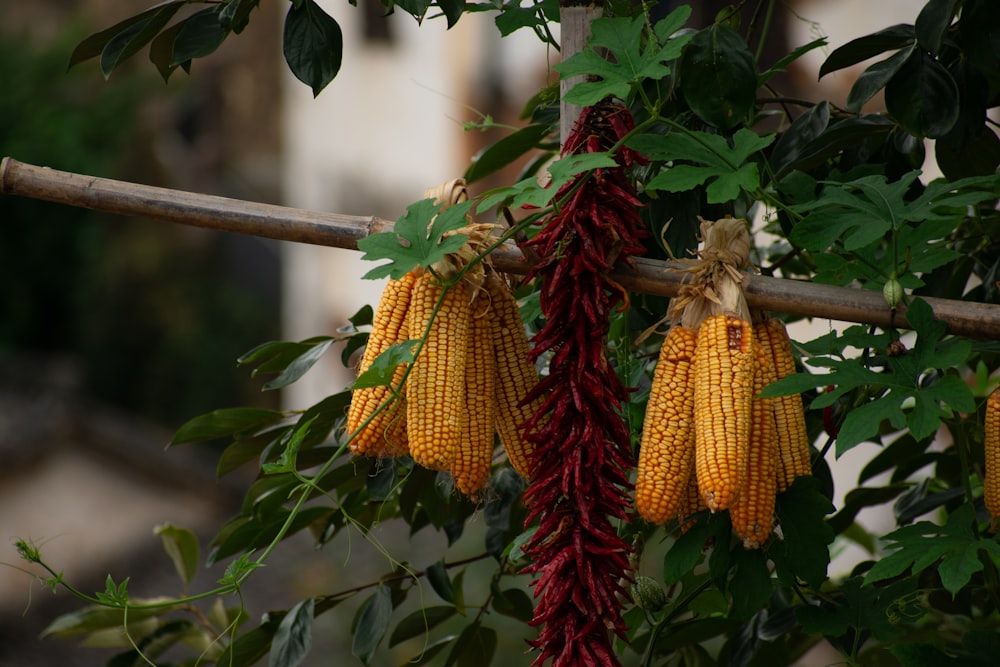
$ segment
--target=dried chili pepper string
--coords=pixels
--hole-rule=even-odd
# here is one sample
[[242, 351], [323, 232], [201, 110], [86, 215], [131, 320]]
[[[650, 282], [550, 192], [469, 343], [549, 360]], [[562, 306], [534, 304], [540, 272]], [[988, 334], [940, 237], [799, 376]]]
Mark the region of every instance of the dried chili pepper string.
[[[529, 438], [535, 443], [534, 476], [524, 497], [529, 511], [528, 524], [538, 520], [538, 529], [525, 548], [533, 563], [527, 570], [538, 575], [534, 585], [537, 600], [533, 624], [540, 627], [538, 638], [531, 643], [540, 650], [533, 664], [540, 665], [551, 659], [553, 667], [619, 664], [611, 649], [612, 631], [621, 635], [626, 631], [620, 610], [630, 572], [627, 544], [616, 534], [615, 521], [625, 520], [630, 501], [628, 472], [633, 464], [628, 429], [619, 411], [628, 394], [608, 360], [605, 349], [613, 309], [621, 305], [625, 292], [607, 276], [616, 261], [642, 252], [639, 201], [633, 193], [626, 169], [620, 166], [583, 175], [561, 187], [555, 200], [567, 202], [552, 213], [542, 230], [528, 243], [541, 257], [530, 276], [540, 279], [540, 305], [547, 322], [533, 339], [535, 357], [551, 352], [549, 372], [534, 392], [547, 398], [525, 427]], [[612, 150], [620, 164], [630, 165], [638, 158], [618, 143], [634, 125], [628, 112], [616, 104], [602, 103], [585, 109], [564, 147], [563, 154]]]

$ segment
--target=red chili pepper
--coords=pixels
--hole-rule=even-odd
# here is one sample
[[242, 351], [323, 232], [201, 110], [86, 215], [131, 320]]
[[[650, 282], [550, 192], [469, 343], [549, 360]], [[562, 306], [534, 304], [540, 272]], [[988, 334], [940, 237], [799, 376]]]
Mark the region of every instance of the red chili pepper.
[[[611, 313], [624, 302], [625, 292], [607, 276], [613, 264], [643, 251], [639, 202], [624, 166], [582, 174], [559, 190], [556, 200], [572, 193], [529, 243], [540, 258], [531, 275], [540, 280], [540, 304], [546, 323], [533, 339], [535, 357], [550, 352], [549, 373], [538, 385], [533, 395], [549, 395], [525, 427], [535, 446], [535, 475], [525, 494], [529, 523], [538, 522], [538, 529], [525, 548], [533, 563], [527, 569], [538, 576], [533, 585], [537, 601], [532, 624], [541, 628], [532, 645], [539, 649], [534, 666], [552, 660], [552, 667], [611, 666], [619, 664], [612, 649], [610, 630], [623, 636], [625, 628], [620, 606], [629, 595], [624, 582], [630, 581], [629, 546], [618, 536], [614, 522], [626, 519], [629, 503], [628, 472], [633, 464], [629, 433], [619, 411], [628, 394], [608, 360], [605, 347]], [[605, 102], [586, 109], [565, 143], [564, 154], [609, 151], [633, 126], [631, 117], [621, 105]], [[624, 147], [614, 154], [617, 162], [628, 167], [639, 159], [633, 151]]]

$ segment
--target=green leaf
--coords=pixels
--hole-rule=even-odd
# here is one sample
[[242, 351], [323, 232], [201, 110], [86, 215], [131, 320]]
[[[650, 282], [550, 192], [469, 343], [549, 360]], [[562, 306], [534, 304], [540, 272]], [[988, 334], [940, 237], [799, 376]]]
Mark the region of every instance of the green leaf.
[[795, 168], [797, 162], [806, 150], [828, 127], [830, 116], [830, 102], [824, 101], [817, 104], [797, 117], [788, 128], [781, 135], [775, 144], [771, 154], [771, 164], [777, 178], [781, 178]]
[[393, 344], [375, 358], [367, 370], [361, 373], [351, 386], [352, 390], [381, 386], [391, 385], [396, 367], [401, 364], [413, 363], [415, 350], [420, 340], [408, 340]]
[[904, 643], [888, 647], [889, 652], [905, 667], [943, 667], [965, 665], [960, 659], [947, 654], [938, 647], [925, 643]]
[[89, 37], [79, 44], [71, 55], [69, 65], [71, 67], [78, 63], [100, 55], [100, 64], [103, 75], [108, 78], [113, 70], [124, 60], [135, 54], [158, 33], [181, 7], [186, 4], [186, 0], [172, 0], [167, 2], [163, 2], [143, 12], [118, 23], [109, 28]]
[[488, 552], [499, 562], [507, 546], [517, 535], [523, 525], [523, 518], [518, 513], [525, 484], [520, 476], [508, 467], [500, 469], [492, 478], [490, 498], [483, 511], [486, 525], [485, 545]]
[[[112, 608], [105, 606], [89, 605], [57, 617], [41, 632], [40, 637], [52, 636], [63, 639], [78, 637], [102, 630], [122, 627], [125, 622], [125, 610], [120, 608]], [[163, 604], [162, 608], [128, 609], [129, 626], [177, 610], [183, 604], [170, 605], [171, 598], [154, 598], [143, 600], [143, 602], [153, 604]]]
[[731, 138], [732, 146], [725, 137], [704, 132], [686, 131], [677, 131], [664, 135], [639, 135], [628, 144], [651, 159], [670, 161], [687, 161], [699, 163], [704, 166], [677, 164], [666, 168], [646, 183], [646, 190], [686, 191], [711, 180], [706, 192], [708, 201], [713, 204], [729, 201], [739, 196], [741, 188], [750, 194], [760, 188], [760, 177], [756, 163], [746, 161], [774, 141], [774, 134], [762, 137], [745, 128], [741, 128]]
[[680, 76], [680, 88], [685, 100], [694, 112], [707, 123], [723, 130], [734, 127], [748, 119], [755, 105], [755, 97], [757, 86], [757, 73], [753, 55], [740, 35], [730, 28], [721, 24], [715, 24], [694, 35], [684, 48], [679, 64]]
[[228, 31], [221, 23], [218, 10], [214, 8], [208, 8], [195, 13], [180, 23], [180, 27], [173, 40], [172, 48], [171, 65], [179, 65], [193, 59], [207, 56], [216, 51], [228, 35]]
[[[316, 336], [300, 342], [270, 341], [259, 345], [238, 358], [237, 363], [241, 365], [256, 365], [252, 373], [253, 378], [262, 373], [276, 373], [280, 376], [272, 380], [265, 388], [279, 388], [295, 381], [311, 368], [320, 355], [337, 339], [327, 336]], [[314, 351], [318, 346], [319, 350]]]
[[315, 98], [335, 77], [341, 68], [343, 45], [343, 35], [339, 24], [312, 0], [301, 0], [292, 3], [286, 16], [283, 34], [283, 51], [286, 62], [297, 79], [310, 86]]
[[982, 545], [993, 543], [988, 540], [979, 540], [973, 531], [975, 521], [974, 508], [968, 504], [962, 504], [949, 516], [944, 526], [924, 521], [893, 531], [884, 537], [893, 552], [876, 562], [864, 577], [864, 585], [898, 576], [911, 567], [914, 576], [940, 561], [938, 571], [944, 588], [954, 596], [958, 594], [969, 582], [974, 574], [982, 570], [983, 564], [977, 554]]
[[908, 396], [899, 392], [889, 391], [883, 395], [851, 410], [846, 416], [837, 436], [836, 447], [836, 455], [839, 457], [857, 445], [872, 438], [877, 435], [883, 421], [888, 421], [896, 427], [901, 428], [905, 423], [906, 417], [901, 407]]
[[937, 56], [939, 52], [947, 29], [951, 22], [957, 8], [957, 0], [929, 0], [923, 7], [915, 20], [914, 29], [917, 40], [921, 47], [932, 55]]
[[[566, 94], [565, 101], [587, 107], [610, 95], [628, 101], [633, 87], [644, 81], [659, 80], [672, 72], [666, 63], [680, 55], [683, 45], [690, 37], [685, 35], [670, 40], [667, 31], [684, 23], [690, 14], [690, 8], [683, 5], [663, 20], [669, 22], [657, 30], [657, 40], [643, 40], [647, 22], [641, 12], [633, 17], [597, 18], [591, 25], [591, 37], [588, 42], [588, 48], [570, 56], [555, 67], [563, 79], [579, 76], [598, 76], [602, 81], [578, 83]], [[598, 52], [608, 52], [611, 58], [605, 56]]]
[[708, 521], [698, 521], [686, 532], [679, 537], [663, 558], [663, 574], [664, 584], [668, 586], [672, 585], [679, 581], [700, 562], [704, 554], [703, 550], [706, 542], [713, 532], [713, 528]]
[[260, 0], [230, 0], [221, 10], [219, 14], [219, 22], [226, 30], [230, 30], [238, 34], [242, 32], [249, 22], [249, 15], [258, 5]]
[[314, 610], [314, 601], [311, 597], [298, 602], [282, 619], [273, 637], [269, 660], [269, 667], [294, 667], [302, 662], [308, 654], [311, 648]]
[[886, 85], [885, 94], [886, 109], [911, 135], [936, 139], [944, 136], [953, 128], [959, 117], [959, 91], [956, 82], [946, 68], [926, 53], [919, 52], [908, 60]]
[[381, 641], [388, 628], [392, 612], [392, 601], [390, 588], [380, 583], [376, 592], [365, 601], [359, 609], [353, 624], [352, 654], [356, 656], [365, 664], [370, 664], [377, 646]]
[[[290, 517], [290, 511], [282, 509], [270, 513], [265, 517], [238, 517], [226, 524], [212, 541], [208, 559], [209, 565], [244, 551], [250, 551], [267, 546], [276, 538]], [[291, 521], [282, 536], [283, 540], [289, 538], [312, 523], [326, 520], [335, 510], [329, 507], [316, 506], [300, 510]]]
[[484, 149], [474, 157], [472, 163], [466, 171], [464, 177], [469, 184], [489, 175], [510, 164], [531, 150], [537, 148], [539, 143], [552, 132], [552, 126], [545, 124], [533, 124], [516, 131], [511, 134], [500, 139]]
[[780, 59], [772, 66], [760, 74], [758, 82], [758, 86], [762, 86], [776, 74], [786, 71], [788, 66], [810, 51], [827, 46], [827, 39], [824, 37], [820, 37], [802, 46], [798, 47]]
[[218, 409], [190, 420], [181, 426], [170, 442], [169, 446], [180, 444], [251, 433], [286, 419], [286, 414], [271, 409], [244, 407]]
[[161, 537], [165, 551], [171, 559], [180, 578], [186, 584], [190, 584], [198, 570], [199, 560], [199, 546], [198, 539], [192, 531], [165, 523], [154, 528], [154, 533]]
[[455, 234], [445, 237], [444, 234], [465, 227], [468, 223], [466, 216], [473, 205], [473, 202], [465, 202], [442, 209], [444, 205], [435, 203], [431, 198], [408, 205], [406, 212], [395, 222], [393, 231], [371, 235], [358, 241], [358, 248], [366, 253], [362, 258], [369, 261], [390, 260], [370, 271], [362, 278], [369, 279], [389, 278], [398, 279], [418, 266], [427, 267], [441, 260], [449, 253], [455, 252], [465, 244], [468, 238], [465, 234]]
[[466, 0], [437, 0], [437, 4], [441, 9], [447, 20], [447, 29], [453, 27], [458, 21], [466, 9]]
[[[279, 375], [263, 385], [263, 390], [272, 390], [282, 388], [293, 383], [299, 379], [315, 365], [335, 340], [331, 338], [326, 339], [310, 346], [301, 354], [292, 360]], [[259, 368], [254, 371], [259, 372]]]
[[516, 588], [509, 588], [504, 590], [494, 587], [492, 602], [492, 606], [495, 611], [501, 614], [518, 620], [524, 623], [530, 622], [534, 613], [534, 606], [531, 598], [524, 590]]
[[450, 605], [432, 606], [416, 610], [405, 617], [397, 624], [390, 636], [388, 643], [390, 648], [402, 642], [412, 638], [424, 635], [436, 626], [452, 617], [457, 613], [455, 607]]
[[891, 79], [915, 52], [917, 44], [911, 44], [906, 48], [902, 49], [885, 60], [877, 62], [865, 69], [852, 86], [846, 101], [847, 109], [855, 113], [859, 112], [864, 104], [872, 98], [878, 91], [882, 90]]
[[836, 537], [824, 517], [835, 510], [830, 500], [820, 491], [820, 480], [811, 476], [797, 477], [787, 490], [778, 496], [776, 512], [785, 540], [773, 543], [769, 550], [771, 556], [779, 555], [775, 562], [776, 567], [784, 570], [791, 580], [797, 578], [818, 589], [824, 580], [830, 559], [828, 546]]
[[455, 594], [443, 560], [439, 560], [426, 569], [426, 576], [428, 581], [433, 589], [442, 600], [451, 603], [455, 602]]
[[750, 550], [739, 548], [733, 553], [733, 576], [728, 587], [733, 601], [733, 616], [742, 619], [749, 619], [767, 604], [772, 592], [772, 585], [766, 557], [760, 549]]
[[277, 623], [272, 621], [266, 622], [244, 634], [240, 635], [230, 644], [226, 646], [216, 662], [217, 665], [229, 667], [249, 667], [255, 664], [269, 652], [272, 639], [276, 631]]
[[548, 185], [542, 186], [535, 177], [526, 178], [511, 186], [487, 191], [477, 206], [478, 210], [483, 211], [501, 203], [513, 209], [525, 206], [546, 207], [562, 186], [581, 173], [604, 168], [615, 168], [619, 164], [606, 152], [566, 155], [548, 166], [548, 171], [551, 179]]
[[844, 532], [854, 521], [861, 509], [885, 504], [893, 500], [910, 487], [909, 483], [897, 483], [883, 487], [857, 487], [848, 492], [839, 511], [827, 521], [832, 529], [837, 535]]
[[913, 26], [908, 24], [897, 24], [868, 35], [857, 38], [834, 50], [819, 69], [819, 79], [831, 72], [845, 68], [881, 54], [887, 51], [892, 51], [903, 48], [912, 42], [914, 38]]
[[459, 636], [445, 663], [445, 667], [487, 667], [492, 661], [497, 643], [497, 634], [495, 630], [484, 626], [477, 620], [465, 628]]

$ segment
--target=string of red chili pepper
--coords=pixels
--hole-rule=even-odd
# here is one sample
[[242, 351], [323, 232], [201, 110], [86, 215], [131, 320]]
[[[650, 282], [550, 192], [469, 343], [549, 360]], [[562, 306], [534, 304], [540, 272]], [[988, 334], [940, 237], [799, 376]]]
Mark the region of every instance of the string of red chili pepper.
[[[614, 521], [625, 520], [630, 501], [628, 472], [634, 466], [628, 429], [619, 411], [628, 394], [607, 359], [606, 342], [611, 312], [627, 298], [623, 289], [607, 276], [615, 261], [643, 252], [639, 201], [625, 169], [639, 156], [624, 147], [615, 156], [620, 166], [583, 174], [558, 190], [556, 202], [568, 197], [529, 244], [541, 259], [530, 275], [540, 280], [540, 304], [546, 324], [533, 338], [535, 357], [550, 352], [549, 372], [534, 393], [548, 397], [526, 426], [529, 438], [535, 443], [535, 474], [525, 494], [529, 524], [538, 519], [538, 529], [525, 548], [533, 563], [527, 570], [538, 575], [534, 585], [536, 607], [532, 624], [541, 628], [532, 645], [539, 649], [534, 666], [551, 659], [553, 667], [607, 666], [619, 664], [612, 649], [612, 632], [622, 635], [626, 629], [620, 613], [630, 575], [629, 547], [617, 534]], [[608, 151], [634, 126], [629, 112], [618, 104], [606, 102], [585, 109], [564, 145], [563, 155]]]

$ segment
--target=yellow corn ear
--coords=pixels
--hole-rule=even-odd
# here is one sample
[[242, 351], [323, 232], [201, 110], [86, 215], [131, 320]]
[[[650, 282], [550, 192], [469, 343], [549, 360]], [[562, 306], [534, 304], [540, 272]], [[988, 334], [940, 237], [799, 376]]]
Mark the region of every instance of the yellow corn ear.
[[636, 511], [646, 520], [656, 524], [662, 524], [677, 516], [684, 499], [694, 466], [694, 400], [692, 367], [696, 348], [697, 332], [675, 324], [662, 343], [649, 394], [641, 438], [635, 492]]
[[685, 533], [693, 527], [695, 522], [689, 518], [697, 512], [706, 509], [706, 506], [698, 488], [695, 468], [692, 465], [689, 474], [677, 513], [677, 520], [680, 526], [681, 534]]
[[[774, 409], [778, 455], [777, 475], [778, 493], [782, 492], [790, 486], [796, 477], [812, 475], [811, 456], [802, 400], [800, 393], [775, 398]], [[754, 336], [761, 341], [772, 362], [776, 381], [795, 373], [795, 364], [791, 349], [790, 341], [785, 324], [776, 318], [754, 324]]]
[[985, 506], [995, 521], [1000, 515], [1000, 387], [992, 392], [987, 402], [985, 412], [985, 435], [984, 439], [985, 461], [984, 492], [984, 500]]
[[[348, 412], [346, 425], [348, 433], [357, 433], [350, 443], [350, 448], [356, 455], [381, 456], [392, 456], [405, 454], [407, 450], [405, 422], [405, 411], [400, 400], [393, 400], [393, 395], [398, 389], [407, 365], [400, 365], [396, 369], [390, 386], [381, 386], [359, 389], [354, 391]], [[359, 373], [366, 371], [376, 358], [393, 344], [409, 339], [407, 320], [412, 290], [417, 277], [411, 272], [396, 280], [390, 280], [384, 289], [373, 319], [372, 330], [362, 356]], [[390, 399], [395, 401], [376, 415], [376, 409]], [[376, 416], [361, 431], [357, 432], [372, 415]]]
[[699, 490], [711, 512], [727, 509], [740, 493], [746, 474], [748, 455], [749, 424], [753, 378], [752, 328], [747, 320], [727, 315], [715, 315], [706, 318], [699, 327], [694, 371], [696, 450], [696, 471]]
[[751, 405], [751, 415], [747, 475], [740, 495], [729, 508], [733, 529], [742, 540], [745, 548], [759, 548], [772, 532], [776, 490], [777, 441], [774, 406], [776, 399], [759, 397], [760, 392], [769, 384], [776, 380], [774, 368], [768, 351], [755, 339], [753, 343], [756, 364]]
[[414, 337], [427, 335], [406, 383], [406, 418], [410, 453], [417, 464], [430, 469], [449, 470], [463, 437], [463, 415], [465, 408], [465, 382], [470, 306], [469, 288], [462, 281], [446, 290], [430, 272], [420, 272], [413, 288], [410, 307], [412, 311], [411, 332]]
[[494, 445], [496, 364], [488, 310], [488, 296], [481, 292], [473, 302], [470, 322], [466, 361], [466, 386], [465, 397], [468, 428], [464, 439], [451, 465], [456, 488], [465, 495], [475, 499], [488, 481], [492, 462]]
[[528, 341], [517, 303], [507, 286], [497, 274], [490, 272], [484, 284], [491, 302], [490, 321], [496, 364], [496, 430], [512, 467], [523, 477], [530, 478], [533, 470], [532, 460], [534, 445], [525, 438], [522, 425], [538, 411], [542, 401], [540, 397], [528, 402], [523, 400], [539, 381], [537, 372], [530, 360]]

